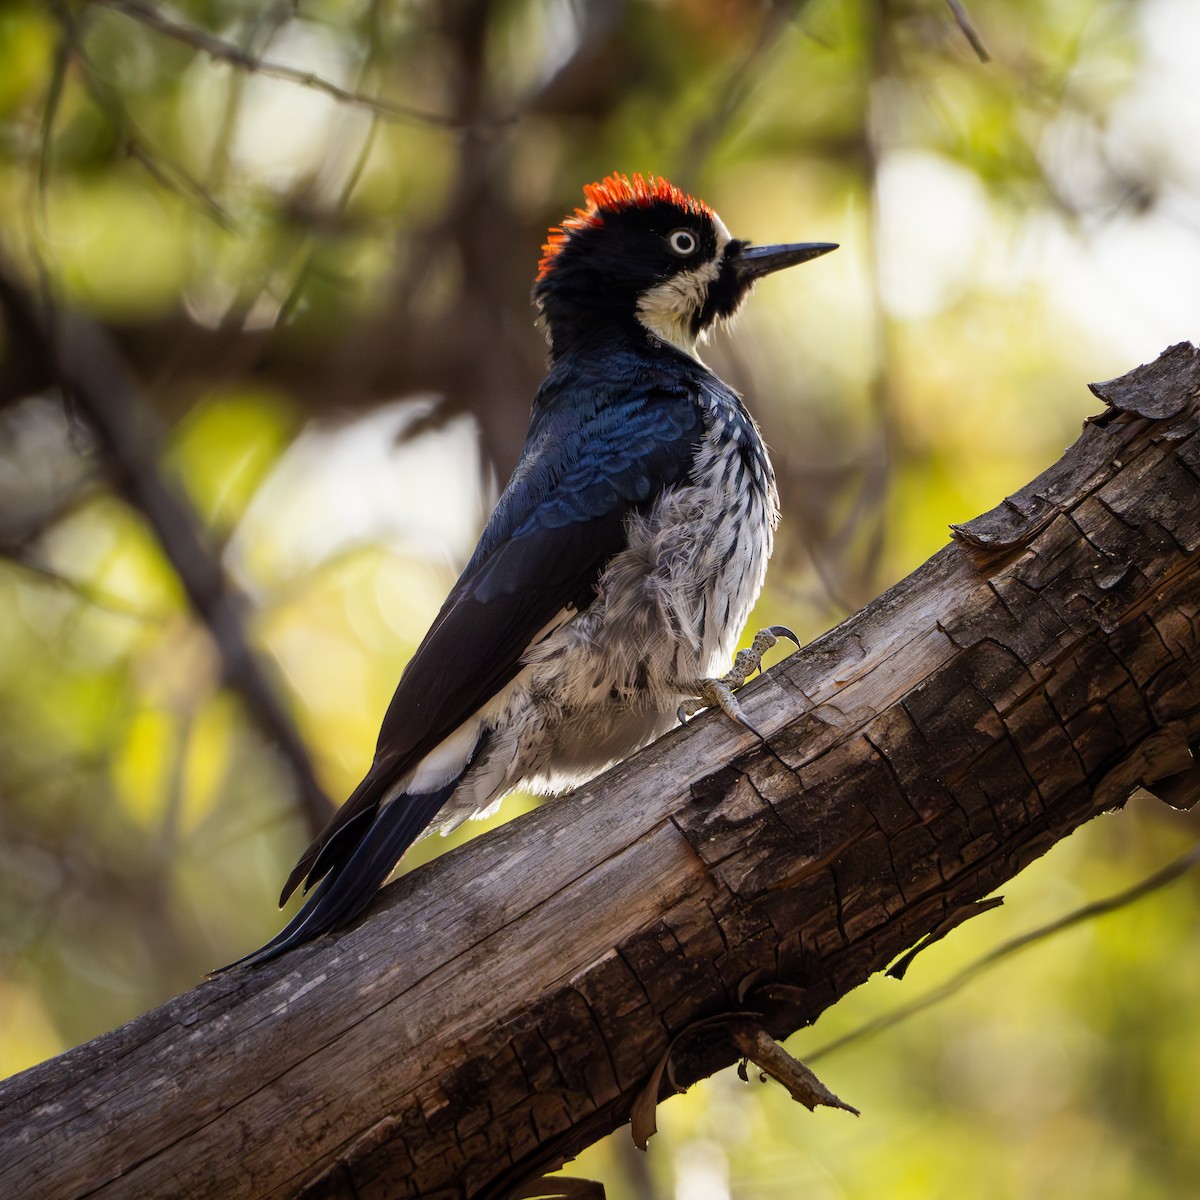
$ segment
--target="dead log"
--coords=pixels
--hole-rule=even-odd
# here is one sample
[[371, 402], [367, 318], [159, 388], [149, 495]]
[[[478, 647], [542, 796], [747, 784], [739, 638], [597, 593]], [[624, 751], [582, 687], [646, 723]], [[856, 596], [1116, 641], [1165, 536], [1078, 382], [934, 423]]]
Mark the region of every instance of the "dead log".
[[0, 1090], [0, 1176], [4, 1193], [29, 1197], [504, 1197], [624, 1122], [652, 1079], [637, 1120], [645, 1137], [653, 1098], [748, 1055], [809, 1104], [836, 1100], [774, 1045], [918, 942], [953, 929], [990, 892], [1080, 824], [1145, 786], [1180, 806], [1200, 794], [1191, 752], [1200, 739], [1200, 352], [1184, 343], [1124, 378], [1092, 389], [1110, 405], [1057, 464], [997, 509], [955, 530], [955, 541], [871, 605], [791, 658], [743, 693], [749, 714], [770, 739], [764, 746], [717, 714], [699, 718], [585, 788], [442, 858], [393, 885], [362, 924], [262, 968], [223, 975], [119, 1029], [10, 1080]]

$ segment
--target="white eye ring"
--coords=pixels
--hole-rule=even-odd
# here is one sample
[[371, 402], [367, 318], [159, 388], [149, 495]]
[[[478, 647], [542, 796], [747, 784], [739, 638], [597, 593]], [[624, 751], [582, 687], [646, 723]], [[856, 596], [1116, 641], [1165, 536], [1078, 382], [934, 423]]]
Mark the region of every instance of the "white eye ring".
[[669, 234], [667, 238], [668, 245], [672, 252], [682, 257], [692, 255], [698, 247], [698, 239], [692, 231], [687, 229], [677, 229]]

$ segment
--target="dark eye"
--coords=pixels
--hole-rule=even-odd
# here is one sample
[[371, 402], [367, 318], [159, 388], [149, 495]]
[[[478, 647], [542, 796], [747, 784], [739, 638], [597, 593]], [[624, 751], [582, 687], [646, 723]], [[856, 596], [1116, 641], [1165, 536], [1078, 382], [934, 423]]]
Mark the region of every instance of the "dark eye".
[[698, 240], [695, 234], [687, 229], [679, 229], [670, 233], [666, 239], [672, 252], [682, 257], [689, 256], [697, 250]]

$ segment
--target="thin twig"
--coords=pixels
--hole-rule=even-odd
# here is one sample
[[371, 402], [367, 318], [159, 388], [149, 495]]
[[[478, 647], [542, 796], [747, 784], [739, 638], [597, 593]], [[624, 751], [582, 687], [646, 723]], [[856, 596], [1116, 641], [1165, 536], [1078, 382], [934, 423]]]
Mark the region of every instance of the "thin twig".
[[84, 85], [123, 143], [127, 153], [144, 168], [159, 185], [192, 201], [222, 228], [233, 231], [235, 223], [230, 214], [203, 185], [178, 164], [170, 161], [153, 146], [133, 119], [118, 92], [97, 76], [83, 48], [78, 26], [69, 6], [59, 4], [54, 8], [64, 31], [61, 49], [42, 121], [42, 143], [39, 158], [38, 187], [43, 207], [49, 177], [52, 129], [61, 98], [67, 64], [73, 59], [78, 66]]
[[[123, 116], [123, 127], [121, 131], [129, 155], [143, 167], [160, 186], [179, 195], [199, 201], [199, 207], [222, 228], [231, 232], [235, 230], [236, 224], [230, 213], [196, 180], [176, 164], [167, 163], [148, 147], [126, 112]], [[88, 71], [88, 76], [92, 83], [96, 82]]]
[[364, 108], [390, 120], [408, 121], [448, 128], [461, 128], [461, 123], [454, 118], [348, 89], [315, 73], [257, 57], [238, 46], [207, 31], [168, 16], [164, 10], [143, 0], [91, 0], [141, 23], [161, 34], [207, 55], [211, 58], [249, 72], [289, 82], [323, 92], [341, 103]]
[[[230, 167], [230, 149], [235, 131], [242, 114], [242, 104], [248, 77], [244, 72], [229, 72], [229, 85], [225, 90], [220, 118], [216, 123], [212, 146], [204, 176], [206, 186], [218, 192], [223, 186]], [[256, 19], [250, 21], [243, 39], [245, 53], [251, 53], [260, 48], [265, 49], [278, 31], [291, 16], [293, 8], [292, 0], [277, 0], [262, 8]]]
[[900, 441], [896, 430], [897, 412], [894, 324], [883, 298], [881, 247], [882, 215], [881, 166], [886, 150], [886, 124], [881, 118], [881, 85], [896, 69], [894, 34], [885, 4], [869, 8], [871, 19], [869, 34], [869, 66], [870, 82], [862, 145], [862, 180], [869, 207], [867, 249], [870, 265], [873, 369], [867, 384], [867, 396], [874, 427], [870, 445], [865, 448], [863, 476], [841, 530], [830, 539], [830, 549], [850, 558], [865, 529], [865, 544], [852, 583], [852, 599], [872, 590], [891, 532], [888, 496], [896, 474], [896, 451]]
[[131, 603], [118, 596], [83, 579], [66, 574], [32, 556], [26, 551], [0, 550], [0, 558], [39, 580], [68, 591], [92, 607], [106, 613], [148, 623], [160, 623], [168, 619], [165, 613], [152, 611]]
[[982, 63], [987, 63], [992, 60], [960, 0], [947, 0], [948, 5], [960, 29]]
[[64, 22], [62, 35], [54, 57], [54, 63], [40, 126], [36, 181], [39, 213], [44, 221], [45, 210], [52, 160], [53, 131], [61, 104], [65, 83], [67, 67], [75, 47], [75, 33], [73, 25]]
[[62, 103], [69, 63], [77, 45], [77, 33], [74, 21], [67, 10], [56, 6], [61, 25], [61, 32], [40, 124], [36, 180], [31, 205], [31, 248], [41, 291], [49, 303], [51, 294], [47, 266], [50, 242], [49, 231], [48, 199], [53, 162], [54, 131]]
[[[357, 155], [343, 183], [336, 201], [330, 208], [328, 215], [341, 215], [345, 210], [365, 170], [379, 130], [380, 114], [372, 113], [367, 131], [361, 142]], [[310, 238], [302, 263], [276, 314], [274, 325], [284, 325], [290, 318], [301, 298], [313, 271], [314, 253]], [[358, 74], [356, 87], [360, 89], [373, 72], [381, 56], [382, 41], [378, 28], [380, 0], [373, 0], [368, 14], [372, 27], [368, 44], [370, 48]]]
[[960, 991], [976, 977], [1028, 947], [1090, 920], [1119, 910], [1172, 883], [1200, 864], [1200, 843], [1186, 853], [1128, 889], [1076, 909], [1055, 920], [1019, 935], [995, 947], [942, 984], [909, 1003], [880, 1016], [804, 1055], [805, 1062], [812, 1062], [880, 1033], [930, 1008]]

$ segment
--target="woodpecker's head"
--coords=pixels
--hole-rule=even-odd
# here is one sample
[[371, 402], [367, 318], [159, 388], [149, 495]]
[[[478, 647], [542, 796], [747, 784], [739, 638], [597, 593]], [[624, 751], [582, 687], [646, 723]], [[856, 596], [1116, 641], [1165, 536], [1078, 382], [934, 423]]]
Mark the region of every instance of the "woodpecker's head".
[[773, 271], [812, 259], [837, 248], [830, 243], [805, 243], [756, 247], [731, 237], [723, 222], [708, 206], [658, 177], [612, 175], [583, 189], [588, 203], [549, 232], [534, 289], [534, 298], [547, 323], [553, 354], [624, 326], [693, 354], [697, 343], [717, 321], [733, 316], [760, 277]]

